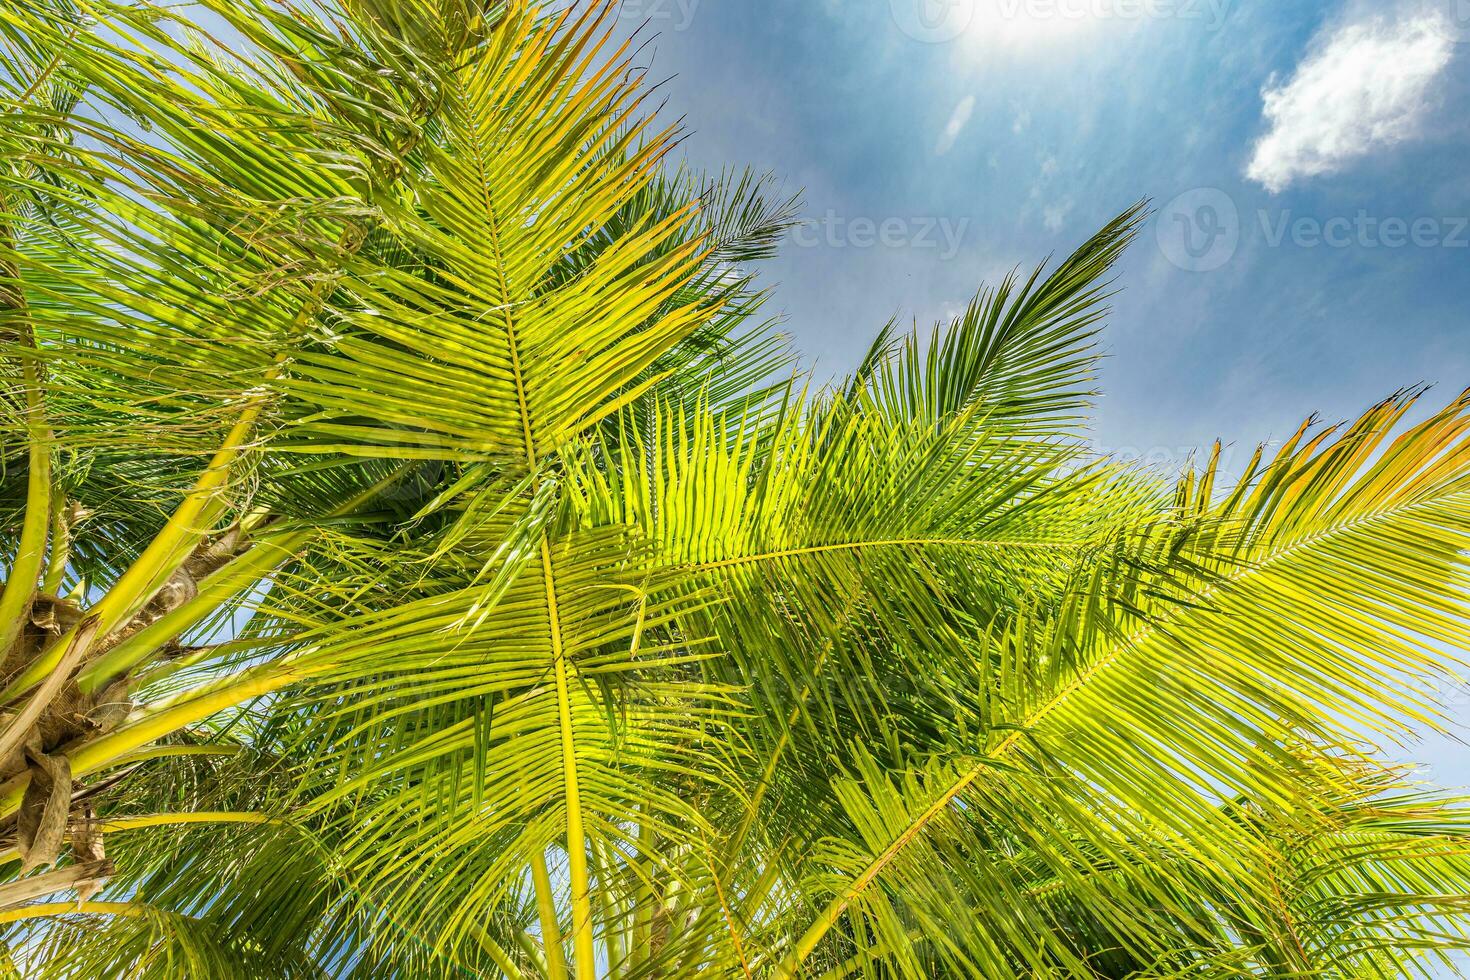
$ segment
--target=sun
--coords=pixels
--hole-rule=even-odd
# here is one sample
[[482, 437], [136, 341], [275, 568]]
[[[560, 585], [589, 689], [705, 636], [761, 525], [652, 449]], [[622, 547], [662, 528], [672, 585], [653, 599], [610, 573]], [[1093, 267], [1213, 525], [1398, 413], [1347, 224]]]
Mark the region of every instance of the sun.
[[983, 48], [1027, 48], [1076, 41], [1097, 30], [1107, 18], [1101, 13], [1098, 4], [1081, 0], [957, 0], [961, 4], [972, 7], [963, 39], [967, 46]]
[[1117, 18], [1118, 13], [1137, 0], [889, 0], [897, 27], [916, 40], [938, 44], [959, 40], [966, 46], [986, 47], [1003, 46], [1026, 46], [1072, 39], [1085, 34], [1105, 21]]

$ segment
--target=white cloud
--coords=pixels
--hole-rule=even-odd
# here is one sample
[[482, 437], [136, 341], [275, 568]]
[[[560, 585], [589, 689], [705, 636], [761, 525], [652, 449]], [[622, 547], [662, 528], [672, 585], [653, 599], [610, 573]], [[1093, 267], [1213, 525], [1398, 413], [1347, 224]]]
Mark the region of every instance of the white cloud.
[[1340, 24], [1323, 37], [1285, 85], [1268, 84], [1263, 90], [1264, 114], [1271, 128], [1257, 143], [1245, 175], [1277, 193], [1300, 179], [1338, 171], [1354, 160], [1418, 136], [1431, 104], [1431, 87], [1452, 59], [1453, 42], [1440, 13], [1421, 13], [1390, 19], [1379, 17]]
[[956, 107], [938, 140], [935, 149], [936, 154], [943, 155], [949, 152], [954, 146], [956, 141], [971, 119], [976, 103], [976, 99], [972, 94], [963, 98]]

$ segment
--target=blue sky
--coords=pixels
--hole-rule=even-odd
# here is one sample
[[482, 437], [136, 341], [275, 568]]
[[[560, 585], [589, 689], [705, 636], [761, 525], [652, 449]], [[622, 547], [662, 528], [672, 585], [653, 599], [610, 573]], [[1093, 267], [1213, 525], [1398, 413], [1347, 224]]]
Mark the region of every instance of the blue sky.
[[[766, 272], [788, 330], [824, 376], [850, 369], [877, 328], [895, 313], [927, 322], [960, 308], [986, 279], [1070, 248], [1128, 204], [1146, 196], [1161, 210], [1126, 260], [1110, 326], [1097, 443], [1109, 451], [1164, 461], [1223, 436], [1241, 463], [1255, 442], [1279, 439], [1314, 411], [1330, 421], [1353, 415], [1402, 386], [1433, 381], [1435, 401], [1449, 400], [1470, 380], [1470, 0], [651, 0], [626, 0], [624, 16], [660, 33], [646, 57], [690, 131], [684, 149], [693, 164], [713, 169], [740, 163], [771, 170], [805, 193], [807, 225]], [[1439, 738], [1406, 754], [1431, 760], [1441, 782], [1470, 786], [1470, 750]], [[1459, 695], [1456, 712], [1470, 716], [1470, 697]]]
[[[1455, 43], [1456, 0], [1377, 0], [1372, 4], [1294, 0], [836, 0], [627, 0], [625, 16], [661, 31], [649, 58], [674, 111], [686, 117], [688, 158], [706, 168], [741, 163], [771, 170], [805, 193], [807, 228], [767, 272], [788, 329], [824, 374], [850, 368], [872, 333], [894, 312], [927, 321], [963, 306], [983, 280], [1073, 246], [1128, 203], [1148, 196], [1173, 224], [1145, 234], [1126, 263], [1111, 325], [1098, 440], [1105, 448], [1174, 455], [1222, 435], [1243, 445], [1281, 435], [1312, 411], [1333, 418], [1354, 413], [1404, 384], [1437, 381], [1445, 398], [1470, 382], [1470, 112], [1470, 43]], [[1208, 272], [1179, 267], [1180, 209], [1222, 200], [1234, 208], [1241, 240], [1229, 259]], [[1276, 167], [1321, 165], [1321, 145], [1338, 147], [1325, 172], [1297, 174], [1282, 188], [1246, 176], [1260, 142], [1273, 134]], [[969, 22], [953, 40], [921, 41], [924, 6]], [[847, 228], [904, 221], [910, 235], [872, 243]], [[1393, 222], [1432, 221], [1396, 248]], [[1287, 90], [1280, 119], [1267, 119], [1264, 92]], [[1343, 93], [1340, 106], [1321, 96], [1323, 86]], [[1313, 239], [1312, 228], [1338, 232], [1330, 242]], [[1446, 32], [1425, 42], [1429, 22]]]

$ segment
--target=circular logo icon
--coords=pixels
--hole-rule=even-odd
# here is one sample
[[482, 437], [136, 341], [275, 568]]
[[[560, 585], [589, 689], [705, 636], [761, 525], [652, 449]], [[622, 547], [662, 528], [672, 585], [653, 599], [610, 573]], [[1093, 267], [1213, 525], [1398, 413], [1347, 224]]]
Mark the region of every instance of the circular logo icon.
[[1209, 272], [1223, 267], [1234, 257], [1239, 245], [1241, 230], [1239, 212], [1233, 200], [1223, 191], [1213, 188], [1201, 188], [1188, 191], [1176, 197], [1160, 210], [1155, 220], [1156, 236], [1161, 252], [1175, 267], [1194, 272]]
[[1454, 41], [1460, 43], [1470, 43], [1470, 0], [1436, 0], [1436, 4], [1440, 9], [1439, 15], [1434, 18], [1438, 27]]
[[975, 17], [975, 6], [978, 0], [890, 0], [893, 18], [900, 30], [913, 39], [926, 43], [944, 43], [956, 39], [969, 28]]

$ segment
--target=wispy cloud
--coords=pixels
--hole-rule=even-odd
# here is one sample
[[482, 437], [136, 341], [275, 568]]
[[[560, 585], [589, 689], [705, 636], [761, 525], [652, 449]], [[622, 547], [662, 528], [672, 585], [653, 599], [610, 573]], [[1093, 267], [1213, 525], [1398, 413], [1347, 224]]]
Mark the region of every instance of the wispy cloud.
[[1339, 24], [1318, 39], [1311, 52], [1285, 84], [1268, 84], [1263, 91], [1264, 114], [1271, 128], [1258, 142], [1245, 174], [1275, 193], [1304, 178], [1335, 172], [1359, 158], [1418, 136], [1432, 101], [1432, 86], [1453, 58], [1453, 43], [1439, 13], [1420, 10], [1393, 18], [1381, 15]]
[[952, 149], [960, 135], [968, 124], [974, 112], [976, 101], [974, 95], [967, 95], [958, 103], [937, 142], [934, 152], [939, 155], [944, 155]]
[[1067, 218], [1074, 206], [1072, 200], [1068, 198], [1043, 208], [1043, 225], [1046, 230], [1053, 233], [1059, 232], [1064, 226]]

